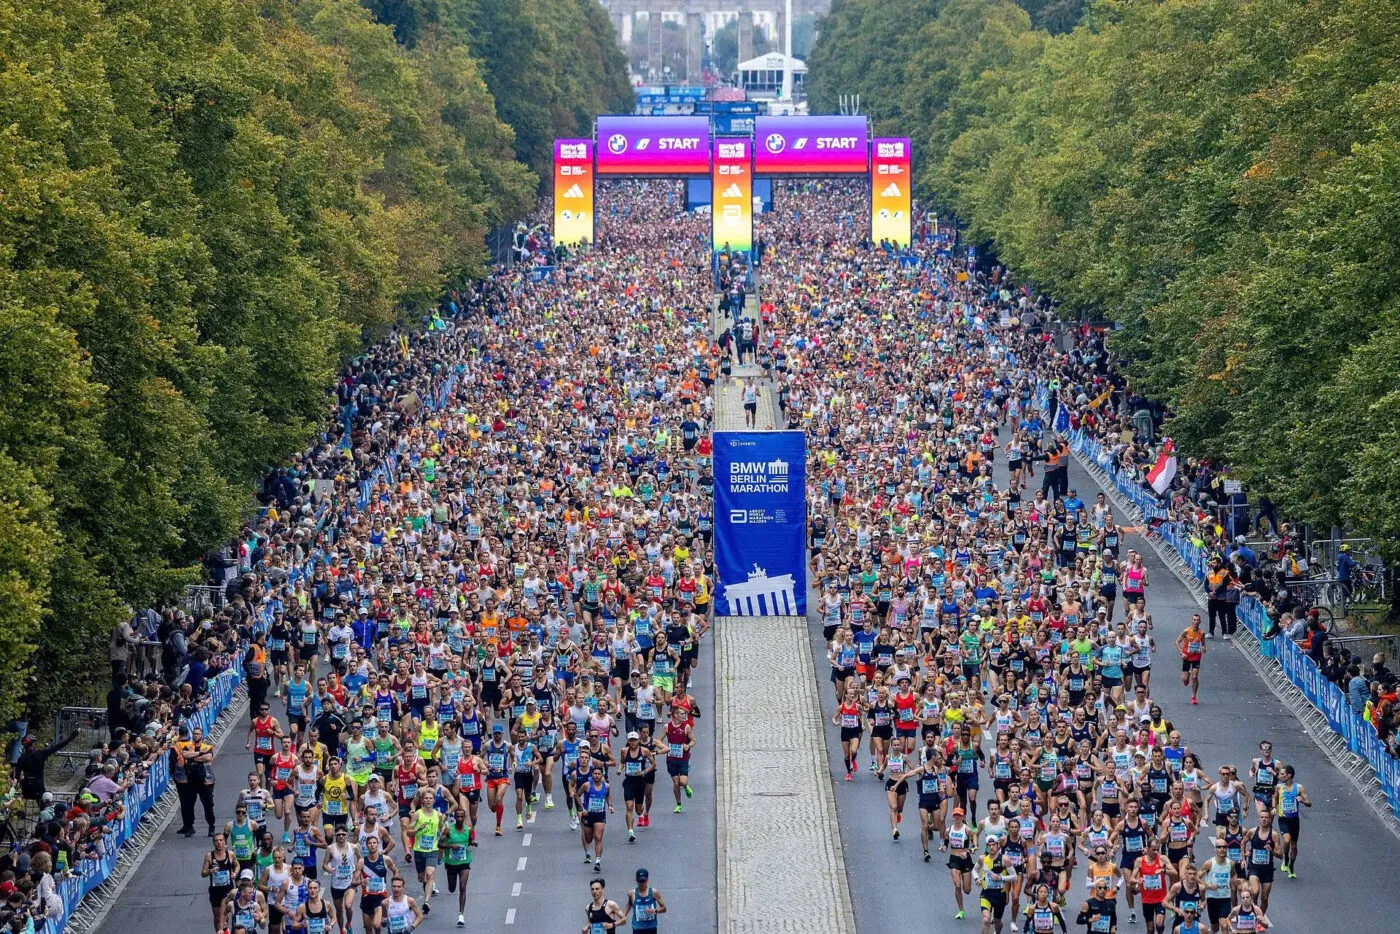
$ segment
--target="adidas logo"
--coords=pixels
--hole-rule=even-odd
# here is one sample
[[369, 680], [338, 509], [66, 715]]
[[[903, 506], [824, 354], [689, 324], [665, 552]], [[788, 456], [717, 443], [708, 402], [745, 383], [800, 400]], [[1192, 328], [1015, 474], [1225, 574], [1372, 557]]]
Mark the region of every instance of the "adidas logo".
[[895, 183], [891, 183], [887, 188], [882, 191], [882, 196], [887, 197], [899, 197], [901, 194], [899, 187]]
[[732, 184], [722, 192], [722, 197], [742, 197], [743, 193], [737, 184]]
[[580, 186], [576, 183], [565, 191], [563, 195], [564, 198], [583, 198], [584, 196]]

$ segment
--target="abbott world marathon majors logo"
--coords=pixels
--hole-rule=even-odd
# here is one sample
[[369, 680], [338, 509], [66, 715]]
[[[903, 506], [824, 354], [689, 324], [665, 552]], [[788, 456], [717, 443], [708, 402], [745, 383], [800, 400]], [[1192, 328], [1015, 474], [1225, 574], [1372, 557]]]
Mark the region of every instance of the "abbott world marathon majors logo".
[[729, 490], [733, 493], [762, 494], [786, 494], [789, 490], [789, 463], [780, 459], [769, 461], [735, 461], [730, 464]]

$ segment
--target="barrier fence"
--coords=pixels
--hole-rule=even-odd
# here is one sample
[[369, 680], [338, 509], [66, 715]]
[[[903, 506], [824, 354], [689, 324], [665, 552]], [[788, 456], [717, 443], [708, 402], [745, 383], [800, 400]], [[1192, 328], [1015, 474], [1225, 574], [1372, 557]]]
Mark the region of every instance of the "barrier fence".
[[[1238, 620], [1254, 635], [1264, 656], [1276, 659], [1287, 680], [1325, 717], [1330, 728], [1344, 740], [1349, 750], [1367, 763], [1376, 775], [1392, 813], [1400, 820], [1400, 761], [1391, 755], [1368, 720], [1352, 709], [1343, 690], [1324, 676], [1310, 657], [1290, 639], [1278, 634], [1266, 639], [1264, 633], [1273, 629], [1264, 606], [1246, 595], [1238, 607]], [[1100, 468], [1123, 496], [1140, 510], [1148, 527], [1143, 533], [1154, 533], [1177, 553], [1187, 568], [1203, 583], [1212, 557], [1206, 550], [1196, 545], [1188, 527], [1172, 520], [1154, 491], [1118, 469], [1103, 446], [1080, 429], [1069, 433], [1071, 448]], [[1047, 408], [1049, 393], [1043, 386], [1039, 394], [1042, 411]]]
[[[69, 869], [69, 873], [57, 886], [57, 892], [64, 906], [61, 919], [50, 922], [50, 930], [61, 934], [85, 897], [104, 882], [115, 871], [122, 849], [138, 832], [141, 823], [169, 788], [171, 783], [169, 753], [159, 757], [151, 766], [140, 786], [131, 789], [126, 793], [124, 814], [111, 833], [103, 836], [96, 858], [81, 859]], [[192, 725], [201, 727], [208, 736], [214, 723], [229, 705], [243, 680], [242, 668], [236, 665], [217, 676], [209, 685], [210, 704], [194, 716]]]

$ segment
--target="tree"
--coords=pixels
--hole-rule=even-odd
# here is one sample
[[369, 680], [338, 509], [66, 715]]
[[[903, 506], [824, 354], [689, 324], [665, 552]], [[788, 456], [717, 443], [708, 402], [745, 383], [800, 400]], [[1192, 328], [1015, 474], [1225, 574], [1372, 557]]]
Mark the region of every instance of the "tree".
[[[475, 22], [465, 6], [407, 8], [391, 29], [352, 0], [132, 0], [117, 16], [96, 0], [0, 6], [0, 322], [0, 681], [0, 718], [84, 697], [104, 681], [106, 636], [134, 607], [158, 605], [198, 578], [200, 558], [236, 535], [260, 473], [304, 447], [327, 414], [326, 392], [340, 363], [389, 326], [434, 304], [446, 282], [483, 272], [485, 232], [527, 210], [537, 177], [516, 159], [518, 139], [498, 114], [477, 58], [453, 33]], [[577, 127], [593, 96], [615, 91], [606, 79], [584, 89], [583, 72], [563, 68], [562, 84], [546, 83], [538, 104], [557, 126]], [[608, 22], [602, 11], [562, 2], [550, 7], [589, 69], [616, 58], [591, 39]]]
[[1076, 29], [1078, 4], [959, 0], [893, 5], [867, 0], [835, 0], [809, 59], [813, 109], [830, 109], [838, 94], [861, 93], [880, 132], [908, 131], [915, 139], [916, 177], [923, 199], [957, 211], [1021, 278], [1062, 299], [1065, 312], [1115, 318], [1123, 325], [1110, 344], [1137, 387], [1166, 403], [1172, 414], [1168, 429], [1186, 453], [1219, 458], [1252, 487], [1268, 490], [1287, 516], [1324, 527], [1337, 523], [1378, 538], [1381, 554], [1400, 560], [1400, 527], [1390, 506], [1400, 495], [1392, 445], [1400, 436], [1395, 382], [1400, 346], [1395, 336], [1400, 163], [1392, 118], [1400, 103], [1400, 9], [1382, 0], [1294, 4], [1281, 0], [1167, 0], [1149, 5], [1100, 0]]

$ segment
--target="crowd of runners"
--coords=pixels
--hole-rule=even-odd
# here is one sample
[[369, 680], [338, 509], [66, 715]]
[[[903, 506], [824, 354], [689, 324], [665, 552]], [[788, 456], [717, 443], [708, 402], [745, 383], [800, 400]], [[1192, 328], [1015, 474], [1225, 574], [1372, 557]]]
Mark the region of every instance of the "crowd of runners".
[[[275, 503], [247, 539], [251, 721], [245, 738], [246, 777], [232, 817], [209, 826], [212, 844], [202, 863], [214, 931], [281, 934], [404, 934], [430, 916], [444, 887], [458, 928], [466, 926], [471, 863], [534, 822], [573, 830], [584, 865], [576, 892], [602, 871], [606, 843], [650, 832], [683, 841], [699, 709], [688, 687], [710, 622], [712, 486], [705, 459], [713, 354], [704, 222], [677, 210], [675, 185], [632, 183], [602, 186], [599, 247], [543, 273], [529, 259], [454, 297], [450, 312], [421, 336], [397, 336], [358, 361], [337, 390], [345, 436], [307, 454], [296, 470], [301, 477], [338, 477], [338, 495], [319, 545], [309, 532], [310, 502]], [[642, 869], [625, 900], [609, 901], [595, 878], [586, 930], [655, 930], [667, 906]], [[357, 487], [377, 465], [387, 465], [362, 498]], [[314, 556], [309, 575], [295, 569]]]
[[1207, 639], [1200, 620], [1153, 619], [1150, 576], [1101, 493], [1085, 499], [1068, 486], [1068, 449], [1054, 429], [1054, 376], [1067, 365], [1103, 368], [1103, 349], [1090, 337], [1066, 354], [1057, 347], [1036, 304], [997, 278], [976, 273], [931, 242], [905, 254], [860, 248], [845, 219], [862, 211], [858, 186], [794, 190], [764, 225], [768, 242], [788, 245], [766, 258], [762, 274], [769, 341], [759, 358], [786, 357], [789, 425], [808, 431], [811, 574], [829, 656], [847, 782], [870, 781], [888, 802], [890, 837], [917, 837], [926, 862], [946, 863], [960, 921], [975, 885], [983, 930], [1113, 932], [1141, 922], [1147, 931], [1264, 931], [1274, 875], [1296, 877], [1300, 811], [1311, 804], [1291, 767], [1276, 760], [1267, 741], [1247, 766], [1203, 764], [1153, 695], [1154, 664], [1164, 651], [1196, 702]]
[[[443, 885], [465, 926], [472, 859], [492, 859], [492, 841], [543, 820], [575, 828], [590, 894], [584, 931], [655, 930], [666, 905], [642, 870], [625, 898], [609, 899], [601, 876], [605, 840], [658, 832], [684, 845], [689, 776], [699, 710], [688, 687], [709, 627], [714, 584], [708, 429], [722, 360], [709, 325], [712, 286], [707, 218], [685, 215], [678, 185], [634, 182], [600, 185], [599, 244], [539, 276], [518, 265], [457, 296], [454, 316], [425, 335], [395, 337], [354, 365], [338, 390], [345, 433], [304, 456], [302, 475], [340, 478], [327, 532], [313, 545], [310, 501], [271, 510], [247, 536], [257, 572], [247, 577], [253, 722], [246, 735], [246, 787], [203, 861], [214, 930], [269, 934], [406, 933], [430, 916]], [[775, 380], [788, 426], [808, 431], [812, 608], [823, 620], [848, 780], [883, 786], [893, 841], [900, 841], [907, 809], [926, 861], [946, 863], [961, 920], [975, 885], [984, 931], [1118, 930], [1139, 920], [1151, 931], [1262, 932], [1275, 873], [1295, 877], [1304, 788], [1265, 742], [1252, 764], [1207, 769], [1152, 695], [1154, 661], [1166, 650], [1195, 701], [1206, 640], [1200, 622], [1152, 618], [1149, 575], [1101, 494], [1084, 501], [1067, 483], [1068, 450], [1052, 426], [1056, 368], [1106, 366], [1092, 337], [1064, 355], [1041, 325], [1044, 309], [994, 276], [972, 273], [931, 241], [904, 253], [861, 245], [864, 184], [779, 185], [777, 210], [760, 218], [762, 319], [753, 355]], [[356, 484], [387, 463], [361, 503]], [[319, 547], [310, 575], [294, 570]]]

